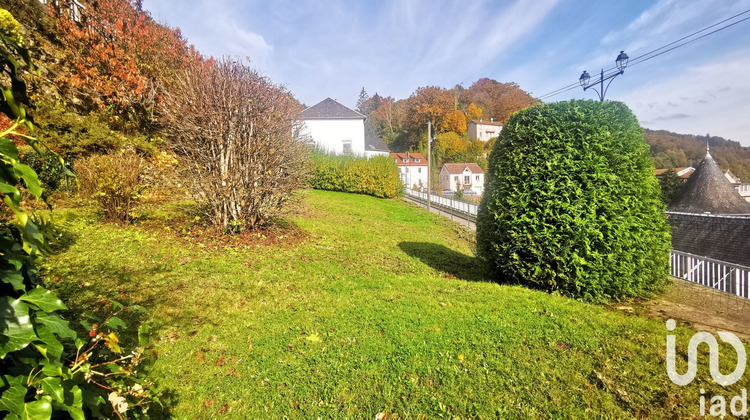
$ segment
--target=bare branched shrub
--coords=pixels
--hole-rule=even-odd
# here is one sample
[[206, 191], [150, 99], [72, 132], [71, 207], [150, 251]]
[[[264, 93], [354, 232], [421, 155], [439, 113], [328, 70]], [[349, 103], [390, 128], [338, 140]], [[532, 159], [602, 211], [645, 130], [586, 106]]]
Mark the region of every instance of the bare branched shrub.
[[80, 181], [80, 194], [84, 197], [93, 199], [97, 202], [103, 214], [105, 221], [121, 223], [128, 223], [132, 216], [132, 211], [139, 201], [144, 191], [144, 187], [140, 179], [142, 172], [143, 159], [131, 150], [104, 155], [93, 155], [77, 161], [74, 167]]
[[197, 201], [205, 203], [210, 220], [217, 225], [232, 229], [244, 227], [254, 228], [267, 223], [273, 216], [279, 213], [293, 196], [294, 191], [305, 186], [311, 177], [310, 145], [293, 134], [299, 131], [294, 120], [301, 107], [286, 89], [276, 85], [242, 63], [226, 59], [217, 62], [207, 61], [194, 64], [173, 84], [164, 98], [165, 112], [163, 119], [173, 151], [185, 161], [180, 165], [189, 172], [185, 179]]

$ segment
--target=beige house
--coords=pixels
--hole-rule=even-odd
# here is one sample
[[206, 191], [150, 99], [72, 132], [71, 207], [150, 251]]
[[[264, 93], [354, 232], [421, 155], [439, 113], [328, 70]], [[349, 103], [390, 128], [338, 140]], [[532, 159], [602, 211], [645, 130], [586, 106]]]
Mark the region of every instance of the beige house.
[[495, 137], [499, 136], [503, 126], [500, 122], [496, 122], [491, 118], [489, 122], [481, 120], [471, 120], [468, 124], [468, 131], [470, 140], [478, 139], [485, 142]]
[[483, 194], [484, 186], [484, 172], [478, 164], [474, 163], [447, 163], [443, 165], [439, 174], [439, 183], [441, 190], [455, 192], [460, 188], [466, 193]]

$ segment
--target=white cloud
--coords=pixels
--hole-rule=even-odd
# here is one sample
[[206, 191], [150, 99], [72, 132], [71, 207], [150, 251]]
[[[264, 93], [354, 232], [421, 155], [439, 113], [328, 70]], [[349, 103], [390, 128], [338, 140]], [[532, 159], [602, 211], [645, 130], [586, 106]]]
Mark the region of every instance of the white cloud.
[[750, 84], [746, 80], [747, 70], [750, 66], [750, 48], [713, 58], [708, 62], [690, 67], [679, 74], [655, 79], [623, 96], [622, 100], [630, 106], [646, 128], [665, 129], [682, 133], [703, 134], [708, 133], [739, 141], [745, 145], [750, 145], [750, 123], [746, 117], [750, 111], [747, 99], [750, 95]]

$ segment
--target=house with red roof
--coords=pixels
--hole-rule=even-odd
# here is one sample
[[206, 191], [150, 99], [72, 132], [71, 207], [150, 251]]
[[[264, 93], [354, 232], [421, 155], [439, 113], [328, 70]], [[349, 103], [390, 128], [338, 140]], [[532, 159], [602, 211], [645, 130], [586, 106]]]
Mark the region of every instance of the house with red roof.
[[413, 153], [408, 152], [404, 153], [390, 153], [390, 158], [394, 159], [398, 167], [400, 178], [405, 187], [421, 191], [427, 188], [427, 183], [428, 163], [426, 158], [419, 153]]
[[439, 175], [439, 184], [442, 190], [456, 192], [460, 189], [465, 193], [481, 195], [484, 190], [484, 172], [478, 164], [474, 163], [445, 163], [441, 169]]

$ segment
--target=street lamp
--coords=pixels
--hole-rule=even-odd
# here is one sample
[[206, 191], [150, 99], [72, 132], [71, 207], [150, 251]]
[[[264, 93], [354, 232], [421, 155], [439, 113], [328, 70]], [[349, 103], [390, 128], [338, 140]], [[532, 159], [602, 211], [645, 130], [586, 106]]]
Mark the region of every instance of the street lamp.
[[[599, 82], [600, 88], [598, 91], [595, 87], [596, 83], [590, 85], [589, 83], [591, 78], [587, 71], [584, 71], [579, 78], [579, 82], [583, 89], [585, 91], [590, 88], [597, 92], [600, 101], [603, 101], [610, 84], [614, 78], [624, 73], [624, 70], [628, 63], [629, 59], [628, 55], [622, 50], [615, 60], [618, 71], [610, 75], [605, 78], [603, 69], [602, 69]], [[605, 80], [609, 80], [605, 89], [603, 81]]]

